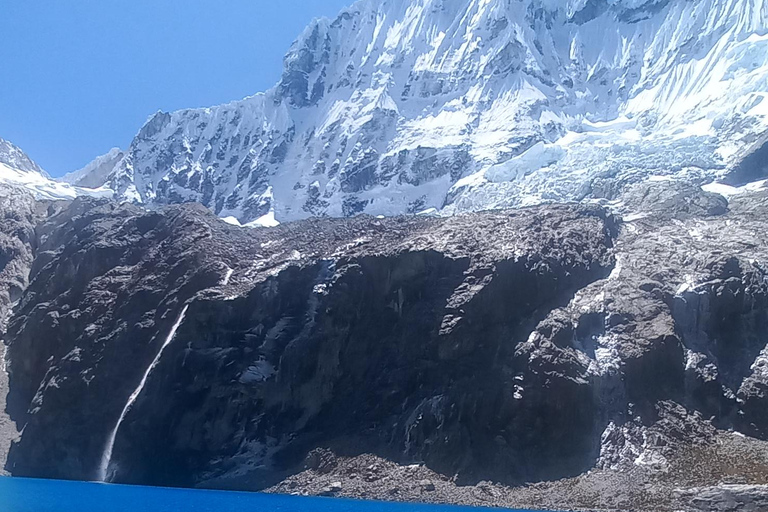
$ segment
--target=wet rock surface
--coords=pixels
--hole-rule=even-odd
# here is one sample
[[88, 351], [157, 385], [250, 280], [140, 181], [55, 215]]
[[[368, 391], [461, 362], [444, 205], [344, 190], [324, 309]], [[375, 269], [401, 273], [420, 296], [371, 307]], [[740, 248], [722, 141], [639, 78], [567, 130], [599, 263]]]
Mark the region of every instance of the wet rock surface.
[[155, 212], [84, 198], [37, 224], [30, 280], [8, 325], [11, 385], [9, 411], [24, 434], [11, 450], [7, 467], [14, 475], [94, 479], [110, 432], [185, 307], [187, 312], [118, 430], [108, 476], [117, 482], [522, 507], [595, 510], [699, 510], [703, 503], [757, 504], [768, 474], [768, 351], [763, 334], [768, 326], [768, 258], [768, 193], [747, 193], [730, 200], [683, 186], [661, 189], [654, 184], [632, 190], [623, 203], [624, 222], [596, 206], [558, 205], [439, 218], [426, 217], [317, 219], [252, 231], [222, 223], [202, 206], [182, 205]]

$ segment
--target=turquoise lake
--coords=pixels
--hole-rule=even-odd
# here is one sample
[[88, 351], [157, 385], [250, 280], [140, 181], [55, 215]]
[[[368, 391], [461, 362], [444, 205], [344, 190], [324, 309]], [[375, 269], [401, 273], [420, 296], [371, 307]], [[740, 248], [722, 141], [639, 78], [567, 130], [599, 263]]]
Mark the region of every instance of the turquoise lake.
[[454, 512], [462, 512], [490, 510], [466, 507], [374, 502], [326, 498], [300, 497], [251, 493], [159, 488], [90, 483], [14, 478], [0, 478], [0, 512], [214, 512], [274, 512]]

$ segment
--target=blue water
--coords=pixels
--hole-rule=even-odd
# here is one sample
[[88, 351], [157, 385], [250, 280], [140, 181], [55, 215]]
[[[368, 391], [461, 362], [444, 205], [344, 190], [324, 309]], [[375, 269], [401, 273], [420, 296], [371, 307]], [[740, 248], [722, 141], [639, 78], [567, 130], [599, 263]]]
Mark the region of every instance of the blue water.
[[387, 503], [325, 498], [300, 497], [251, 493], [158, 488], [91, 483], [13, 478], [0, 478], [0, 512], [253, 512], [461, 512], [478, 511], [482, 508]]

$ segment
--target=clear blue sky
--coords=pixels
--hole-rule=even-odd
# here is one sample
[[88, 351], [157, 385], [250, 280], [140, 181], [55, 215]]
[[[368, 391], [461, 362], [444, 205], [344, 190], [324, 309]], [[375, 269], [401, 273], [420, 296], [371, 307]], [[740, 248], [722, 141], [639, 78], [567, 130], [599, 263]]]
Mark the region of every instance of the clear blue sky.
[[316, 16], [334, 16], [353, 0], [0, 0], [0, 136], [17, 144], [54, 177], [76, 169], [115, 146], [126, 148], [145, 120], [157, 110], [172, 111], [182, 108], [210, 106], [231, 101], [268, 89], [276, 83], [282, 71], [282, 57], [303, 28]]

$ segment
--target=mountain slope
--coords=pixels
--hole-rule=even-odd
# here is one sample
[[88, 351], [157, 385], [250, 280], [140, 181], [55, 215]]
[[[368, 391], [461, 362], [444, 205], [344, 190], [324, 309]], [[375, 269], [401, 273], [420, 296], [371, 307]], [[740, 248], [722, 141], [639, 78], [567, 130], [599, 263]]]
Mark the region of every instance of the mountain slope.
[[116, 166], [125, 154], [118, 148], [113, 148], [107, 153], [98, 157], [81, 169], [71, 172], [60, 178], [60, 181], [73, 185], [90, 188], [97, 188], [104, 185], [107, 178], [114, 170]]
[[[8, 393], [8, 382], [5, 339], [8, 320], [12, 314], [13, 307], [17, 304], [29, 282], [28, 278], [34, 257], [35, 233], [35, 225], [40, 216], [36, 215], [34, 202], [31, 195], [0, 185], [0, 465], [4, 466], [10, 444], [18, 435], [18, 430], [6, 412], [6, 401]], [[0, 142], [1, 151], [0, 158], [5, 161], [10, 160], [8, 151], [17, 149]], [[25, 165], [19, 158], [13, 162], [20, 166]], [[1, 468], [0, 476], [4, 476], [8, 473]]]
[[655, 175], [671, 175], [690, 182], [709, 182], [725, 174], [768, 126], [768, 102], [764, 102], [768, 69], [768, 0], [524, 0], [364, 0], [343, 11], [335, 20], [319, 19], [309, 26], [287, 53], [282, 80], [268, 92], [217, 107], [156, 114], [143, 127], [108, 181], [119, 197], [153, 205], [198, 200], [223, 217], [235, 216], [242, 224], [272, 213], [282, 222], [314, 215], [390, 214], [435, 208], [450, 212], [588, 198], [616, 199], [625, 185]]

